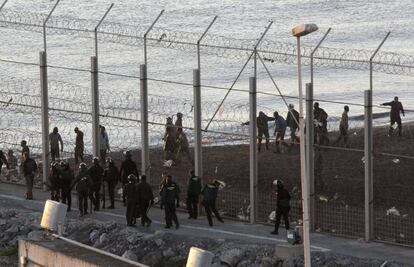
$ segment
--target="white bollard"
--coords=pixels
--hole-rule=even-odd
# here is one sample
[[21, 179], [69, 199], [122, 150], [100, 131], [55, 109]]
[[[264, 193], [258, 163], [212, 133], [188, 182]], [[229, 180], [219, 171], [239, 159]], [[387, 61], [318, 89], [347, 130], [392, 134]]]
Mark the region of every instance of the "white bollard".
[[45, 204], [44, 210], [43, 212], [40, 226], [44, 229], [57, 232], [60, 234], [61, 233], [64, 222], [66, 215], [67, 209], [67, 205], [62, 203], [50, 200], [47, 200]]
[[190, 250], [187, 261], [186, 267], [210, 267], [214, 256], [214, 254], [208, 251], [200, 249], [195, 247], [191, 247]]

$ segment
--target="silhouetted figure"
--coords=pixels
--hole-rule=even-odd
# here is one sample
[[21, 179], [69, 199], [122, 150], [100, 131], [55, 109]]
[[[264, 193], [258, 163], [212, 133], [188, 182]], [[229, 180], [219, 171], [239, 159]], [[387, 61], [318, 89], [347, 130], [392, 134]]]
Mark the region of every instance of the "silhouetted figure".
[[202, 192], [203, 197], [202, 204], [204, 206], [206, 213], [209, 225], [213, 227], [212, 214], [213, 212], [218, 221], [222, 223], [224, 223], [224, 222], [216, 208], [216, 201], [219, 188], [220, 184], [217, 180], [213, 180], [207, 184], [203, 187]]
[[63, 153], [63, 142], [61, 136], [58, 132], [58, 128], [56, 127], [54, 127], [53, 132], [49, 134], [50, 149], [51, 157], [52, 162], [59, 158], [60, 158], [59, 147], [59, 142], [61, 146], [61, 150]]
[[190, 174], [189, 180], [188, 181], [187, 196], [187, 200], [186, 202], [189, 215], [189, 219], [197, 219], [198, 213], [199, 196], [200, 196], [202, 188], [202, 182], [200, 177], [196, 176], [194, 170], [190, 170], [189, 174]]
[[345, 147], [349, 147], [348, 140], [348, 127], [349, 129], [348, 120], [348, 116], [349, 108], [348, 106], [344, 106], [344, 111], [342, 114], [342, 115], [339, 126], [339, 132], [340, 134], [337, 139], [334, 143], [336, 144], [338, 143], [342, 140], [344, 141], [344, 145]]
[[398, 135], [402, 137], [402, 125], [400, 113], [402, 113], [405, 117], [405, 113], [402, 104], [399, 100], [397, 96], [396, 97], [395, 95], [394, 100], [395, 101], [387, 102], [380, 105], [387, 106], [391, 106], [390, 117], [390, 126], [388, 135], [391, 136], [393, 132], [394, 129], [393, 126], [396, 122], [397, 123], [398, 129]]
[[75, 149], [75, 163], [78, 164], [79, 160], [82, 162], [84, 161], [84, 138], [83, 140], [84, 135], [83, 132], [78, 129], [78, 127], [77, 126], [74, 130], [75, 134], [76, 132]]
[[284, 187], [284, 186], [282, 182], [283, 181], [277, 180], [276, 187], [277, 185], [277, 198], [276, 205], [277, 203], [276, 214], [276, 218], [274, 231], [271, 232], [271, 234], [277, 235], [282, 215], [285, 223], [285, 229], [288, 230], [290, 229], [289, 220], [290, 202], [291, 197], [289, 193]]
[[299, 138], [296, 136], [296, 132], [299, 128], [299, 113], [294, 109], [294, 105], [293, 104], [289, 104], [288, 109], [288, 113], [286, 119], [286, 123], [287, 125], [290, 129], [291, 142], [292, 144], [298, 142], [299, 142]]

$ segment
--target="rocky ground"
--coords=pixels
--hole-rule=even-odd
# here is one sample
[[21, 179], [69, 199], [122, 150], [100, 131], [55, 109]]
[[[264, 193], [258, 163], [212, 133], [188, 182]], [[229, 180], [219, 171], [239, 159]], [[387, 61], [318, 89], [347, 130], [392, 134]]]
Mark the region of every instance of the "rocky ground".
[[[83, 220], [68, 218], [65, 227], [65, 236], [76, 241], [95, 247], [150, 266], [185, 266], [186, 261], [190, 247], [195, 246], [215, 253], [213, 266], [269, 266], [286, 267], [303, 266], [303, 258], [280, 259], [274, 255], [275, 251], [274, 246], [250, 243], [233, 240], [202, 238], [192, 238], [162, 231], [140, 228], [128, 228], [114, 222], [101, 222], [89, 218]], [[22, 238], [29, 238], [37, 240], [50, 239], [45, 232], [39, 229], [41, 214], [38, 212], [0, 207], [0, 266], [17, 266], [17, 239]], [[373, 259], [360, 259], [327, 253], [312, 253], [313, 266], [329, 267], [334, 266], [352, 266], [369, 267], [380, 266], [384, 261]], [[413, 266], [389, 261], [385, 266], [389, 267], [406, 266]]]

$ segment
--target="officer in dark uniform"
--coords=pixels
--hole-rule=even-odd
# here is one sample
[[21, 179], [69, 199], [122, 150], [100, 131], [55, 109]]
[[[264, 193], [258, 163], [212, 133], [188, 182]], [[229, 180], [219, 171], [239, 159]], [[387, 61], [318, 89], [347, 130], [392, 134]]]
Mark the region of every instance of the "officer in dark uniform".
[[100, 197], [100, 190], [102, 185], [103, 179], [103, 174], [104, 170], [103, 169], [100, 165], [100, 161], [98, 157], [94, 157], [93, 160], [93, 164], [89, 169], [89, 173], [93, 183], [91, 194], [91, 198], [93, 203], [94, 203], [94, 209], [95, 211], [99, 211]]
[[[116, 207], [114, 206], [115, 200], [115, 188], [119, 180], [119, 172], [112, 158], [107, 158], [106, 161], [106, 166], [104, 172], [104, 180], [107, 184], [108, 192], [110, 199], [111, 205], [107, 208], [111, 209], [113, 209]], [[103, 208], [105, 208], [105, 200], [104, 198]]]
[[25, 177], [27, 190], [26, 195], [26, 199], [30, 200], [33, 199], [33, 190], [32, 192], [35, 173], [37, 172], [38, 168], [36, 163], [34, 159], [30, 158], [30, 156], [28, 152], [24, 152], [23, 155], [22, 169], [24, 177]]
[[394, 101], [388, 102], [381, 104], [383, 106], [391, 106], [390, 119], [389, 137], [390, 136], [391, 136], [393, 132], [393, 126], [396, 122], [398, 126], [398, 132], [399, 136], [402, 136], [402, 125], [400, 113], [402, 113], [405, 117], [405, 113], [402, 104], [399, 100], [397, 96], [395, 98], [394, 96]]
[[189, 215], [188, 219], [197, 219], [198, 214], [198, 210], [199, 196], [201, 192], [202, 187], [202, 183], [201, 178], [195, 175], [195, 174], [194, 170], [190, 170], [189, 175], [190, 173], [190, 177], [188, 181], [187, 197], [187, 201], [186, 202]]
[[60, 201], [60, 195], [59, 197], [61, 183], [60, 182], [60, 172], [58, 168], [58, 163], [55, 161], [54, 160], [51, 164], [51, 166], [49, 174], [49, 183], [45, 183], [49, 188], [49, 189], [51, 192], [51, 198], [49, 199], [56, 201]]
[[74, 179], [74, 174], [68, 162], [61, 161], [60, 166], [61, 164], [60, 176], [61, 180], [61, 191], [62, 203], [69, 205], [68, 206], [67, 211], [70, 212], [71, 210], [71, 200], [72, 202], [71, 195], [71, 185]]
[[174, 221], [177, 230], [179, 228], [179, 224], [178, 219], [176, 213], [176, 206], [178, 209], [179, 205], [179, 198], [180, 190], [178, 186], [175, 182], [172, 181], [172, 176], [168, 174], [166, 181], [161, 190], [162, 204], [161, 204], [165, 209], [165, 214], [166, 224], [165, 228], [167, 228], [167, 229], [172, 227], [172, 221]]
[[92, 180], [89, 174], [89, 172], [85, 163], [80, 163], [79, 168], [80, 169], [78, 174], [72, 186], [71, 185], [71, 189], [76, 185], [77, 194], [78, 194], [79, 216], [81, 217], [87, 214], [88, 214], [88, 200], [89, 190], [92, 188], [93, 184]]
[[147, 213], [150, 206], [154, 203], [153, 196], [153, 192], [151, 187], [146, 181], [146, 176], [142, 174], [140, 181], [140, 182], [137, 187], [138, 189], [138, 194], [139, 198], [138, 205], [141, 217], [141, 225], [149, 227], [153, 221], [148, 217]]
[[277, 180], [276, 184], [277, 188], [277, 203], [276, 216], [275, 227], [274, 231], [271, 232], [271, 234], [277, 235], [280, 223], [281, 217], [283, 216], [285, 222], [285, 226], [286, 230], [290, 230], [289, 223], [289, 219], [288, 219], [290, 208], [290, 201], [291, 197], [289, 193], [284, 187], [284, 186], [282, 182], [283, 181]]
[[203, 199], [202, 204], [204, 206], [209, 224], [211, 226], [213, 226], [212, 215], [213, 212], [216, 217], [219, 222], [224, 223], [224, 222], [216, 208], [216, 201], [219, 188], [220, 184], [217, 180], [213, 180], [209, 182], [211, 183], [206, 184], [202, 190]]
[[[119, 176], [121, 180], [123, 187], [128, 183], [128, 177], [130, 174], [134, 174], [137, 178], [139, 175], [136, 163], [132, 160], [132, 155], [130, 151], [126, 151], [125, 154], [125, 160], [122, 162], [120, 170], [120, 174]], [[123, 193], [123, 202], [124, 206], [126, 206], [126, 202], [125, 193]]]
[[137, 178], [134, 174], [130, 174], [127, 179], [128, 179], [128, 183], [124, 185], [123, 190], [126, 200], [126, 217], [127, 225], [129, 226], [133, 226], [135, 225], [134, 220], [135, 222], [136, 206], [137, 206], [138, 194], [136, 182]]

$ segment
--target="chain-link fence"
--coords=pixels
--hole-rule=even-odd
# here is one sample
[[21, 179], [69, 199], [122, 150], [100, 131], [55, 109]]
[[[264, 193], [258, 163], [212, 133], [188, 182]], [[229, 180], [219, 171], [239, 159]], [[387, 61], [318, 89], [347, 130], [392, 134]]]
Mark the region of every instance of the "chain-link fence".
[[[295, 47], [289, 44], [264, 39], [257, 51], [257, 66], [247, 59], [251, 57], [256, 40], [239, 39], [207, 34], [201, 43], [202, 135], [203, 180], [219, 179], [226, 183], [226, 187], [220, 191], [217, 206], [224, 215], [248, 222], [250, 214], [250, 197], [249, 104], [248, 78], [258, 71], [257, 110], [269, 116], [268, 129], [270, 143], [266, 146], [266, 133], [263, 134], [258, 160], [258, 202], [257, 219], [261, 222], [273, 222], [276, 207], [273, 180], [282, 179], [292, 195], [290, 218], [299, 223], [302, 219], [299, 136], [297, 132], [291, 140], [291, 130], [288, 126], [281, 142], [275, 142], [273, 112], [277, 111], [285, 119], [289, 113], [286, 104], [298, 104], [296, 89], [286, 78], [295, 73], [296, 56]], [[148, 45], [148, 119], [150, 154], [150, 180], [155, 190], [161, 182], [161, 172], [168, 171], [181, 187], [181, 201], [185, 202], [188, 171], [194, 167], [194, 111], [192, 69], [196, 64], [198, 33], [185, 32], [155, 27], [144, 40], [143, 36], [148, 28], [104, 21], [97, 32], [99, 44], [99, 110], [100, 124], [106, 127], [111, 145], [111, 155], [119, 165], [124, 150], [132, 150], [134, 159], [141, 165], [141, 120], [139, 62], [131, 59]], [[354, 85], [352, 79], [348, 87], [342, 83], [340, 74], [368, 78], [370, 51], [320, 47], [314, 55], [314, 66], [319, 68], [314, 99], [328, 114], [327, 125], [318, 125], [316, 131], [314, 162], [315, 191], [313, 195], [315, 210], [315, 231], [362, 238], [365, 230], [364, 207], [364, 100], [362, 88], [344, 96], [340, 94]], [[51, 128], [58, 127], [64, 142], [64, 150], [61, 156], [73, 162], [75, 143], [75, 126], [84, 131], [85, 153], [88, 160], [92, 155], [92, 100], [90, 82], [89, 56], [92, 52], [90, 38], [94, 38], [95, 21], [53, 15], [46, 25], [47, 36], [54, 41], [80, 39], [84, 46], [74, 54], [65, 52], [66, 45], [48, 52], [51, 62], [48, 66], [49, 104], [49, 123]], [[387, 138], [389, 108], [380, 106], [376, 103], [374, 107], [374, 198], [374, 239], [414, 246], [411, 230], [414, 225], [411, 192], [414, 186], [409, 178], [413, 174], [411, 148], [413, 140], [412, 127], [404, 121], [403, 136], [398, 138], [398, 128]], [[1, 53], [0, 60], [0, 101], [1, 119], [0, 142], [4, 148], [20, 151], [20, 140], [27, 140], [32, 153], [38, 156], [42, 154], [41, 109], [41, 95], [37, 57], [39, 47], [31, 49], [31, 41], [25, 40], [24, 47], [34, 51], [22, 59], [13, 60]], [[45, 15], [5, 9], [0, 12], [0, 30], [14, 32], [16, 40], [25, 32], [40, 37], [35, 43], [39, 46]], [[406, 55], [380, 51], [374, 62], [374, 71], [388, 76], [378, 78], [385, 85], [389, 77], [412, 77], [414, 67], [414, 57]], [[171, 133], [177, 134], [177, 129], [182, 127], [188, 142], [188, 148], [173, 141], [175, 148], [166, 153], [166, 121], [169, 116], [172, 121]], [[340, 131], [343, 106], [349, 106], [349, 120], [346, 134]], [[301, 51], [304, 65], [309, 65], [313, 48], [305, 46]], [[21, 182], [16, 172], [3, 171], [3, 175], [14, 182]], [[407, 119], [412, 117], [411, 103], [405, 102]], [[406, 88], [408, 82], [402, 85], [405, 99], [413, 99]], [[324, 83], [331, 89], [317, 94], [318, 88], [324, 88]], [[178, 113], [182, 113], [182, 122], [175, 125]], [[382, 96], [373, 100], [385, 101]], [[391, 90], [385, 96], [395, 95]], [[73, 56], [76, 60], [68, 61]]]

